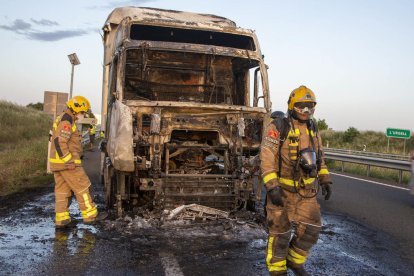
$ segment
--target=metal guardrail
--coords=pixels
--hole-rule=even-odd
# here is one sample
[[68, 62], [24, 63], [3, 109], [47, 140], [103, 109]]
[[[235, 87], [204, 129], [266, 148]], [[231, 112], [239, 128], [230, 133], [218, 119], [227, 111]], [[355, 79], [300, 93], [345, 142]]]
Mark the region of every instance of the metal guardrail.
[[366, 165], [367, 167], [367, 176], [370, 176], [370, 172], [371, 166], [385, 168], [394, 169], [399, 171], [399, 176], [398, 183], [402, 183], [402, 175], [403, 171], [411, 171], [411, 164], [409, 156], [404, 156], [384, 154], [377, 153], [363, 152], [351, 151], [339, 149], [333, 149], [325, 148], [324, 150], [326, 158], [342, 162], [342, 173], [344, 170], [344, 162]]
[[361, 151], [357, 151], [342, 149], [328, 148], [324, 148], [324, 152], [327, 153], [327, 152], [334, 153], [341, 153], [350, 155], [365, 156], [375, 157], [379, 158], [395, 160], [404, 160], [409, 161], [411, 156], [407, 155], [398, 155], [392, 154], [380, 153]]

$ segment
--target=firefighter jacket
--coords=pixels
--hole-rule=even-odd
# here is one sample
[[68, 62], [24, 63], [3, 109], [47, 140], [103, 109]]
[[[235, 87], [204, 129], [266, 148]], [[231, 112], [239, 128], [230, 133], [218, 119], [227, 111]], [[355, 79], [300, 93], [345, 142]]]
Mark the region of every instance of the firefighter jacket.
[[93, 124], [92, 128], [89, 129], [89, 134], [91, 135], [95, 135], [96, 133], [96, 128]]
[[[266, 127], [262, 140], [260, 156], [262, 177], [266, 187], [270, 189], [276, 186], [280, 186], [285, 189], [292, 192], [296, 191], [300, 188], [311, 189], [315, 187], [316, 173], [321, 183], [332, 183], [325, 161], [320, 133], [309, 128], [308, 124], [292, 119], [289, 121], [288, 132], [285, 137], [281, 137], [281, 133], [273, 122]], [[313, 149], [316, 153], [317, 158], [319, 152], [318, 164], [317, 168], [312, 176], [304, 172], [298, 163], [300, 150], [308, 148]]]
[[75, 122], [75, 118], [70, 109], [67, 110], [57, 117], [54, 123], [50, 143], [51, 141], [49, 160], [51, 171], [56, 171], [65, 170], [66, 168], [65, 164], [73, 162], [76, 166], [81, 166], [81, 162], [80, 157], [83, 150], [81, 142], [81, 132], [77, 128]]

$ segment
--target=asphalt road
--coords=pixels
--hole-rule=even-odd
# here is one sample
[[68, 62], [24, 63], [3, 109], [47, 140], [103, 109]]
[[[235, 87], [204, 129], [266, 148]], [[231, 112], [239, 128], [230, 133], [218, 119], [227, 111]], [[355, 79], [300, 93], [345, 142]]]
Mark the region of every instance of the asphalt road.
[[[83, 225], [76, 203], [71, 206], [71, 215], [79, 221], [76, 227], [67, 231], [55, 231], [53, 222], [54, 212], [53, 185], [48, 188], [0, 200], [0, 275], [184, 275], [266, 275], [265, 254], [267, 235], [263, 228], [233, 221], [207, 224], [190, 225], [181, 223], [161, 225], [139, 217], [117, 219], [109, 219], [100, 225], [92, 226]], [[414, 230], [413, 217], [414, 199], [405, 191], [334, 175], [334, 193], [330, 201], [321, 201], [323, 216], [323, 228], [318, 243], [313, 249], [306, 267], [312, 275], [413, 275], [414, 268], [413, 253], [414, 236], [409, 233]], [[86, 152], [85, 164], [94, 186], [95, 193], [101, 198], [102, 188], [99, 184], [98, 168], [99, 152]]]
[[334, 186], [333, 187], [334, 191], [332, 199], [328, 201], [321, 201], [321, 206], [324, 211], [344, 214], [357, 221], [365, 225], [376, 229], [380, 229], [385, 232], [396, 238], [399, 247], [401, 247], [401, 255], [414, 261], [414, 196], [410, 195], [408, 190], [393, 186], [384, 186], [388, 184], [370, 179], [362, 180], [352, 176], [333, 175]]

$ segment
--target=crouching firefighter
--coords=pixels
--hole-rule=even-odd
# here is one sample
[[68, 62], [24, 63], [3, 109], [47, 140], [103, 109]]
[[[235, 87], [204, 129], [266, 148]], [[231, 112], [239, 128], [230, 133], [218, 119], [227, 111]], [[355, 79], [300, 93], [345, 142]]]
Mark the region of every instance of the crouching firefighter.
[[51, 144], [49, 160], [50, 168], [54, 175], [55, 185], [55, 207], [56, 215], [55, 222], [56, 228], [62, 228], [68, 226], [71, 222], [69, 211], [70, 200], [73, 191], [82, 214], [84, 223], [93, 223], [98, 215], [97, 207], [91, 197], [89, 190], [91, 183], [82, 166], [80, 157], [83, 151], [81, 141], [81, 133], [77, 128], [75, 122], [79, 119], [83, 118], [84, 114], [90, 109], [90, 104], [88, 100], [81, 96], [75, 96], [66, 103], [67, 109], [55, 120], [50, 140]]
[[311, 118], [314, 112], [316, 101], [314, 93], [305, 86], [301, 86], [291, 92], [288, 102], [288, 116], [271, 116], [275, 118], [265, 129], [260, 153], [262, 177], [267, 191], [266, 205], [267, 219], [267, 225], [269, 233], [266, 255], [266, 261], [270, 275], [287, 275], [287, 268], [291, 269], [296, 275], [308, 275], [304, 267], [311, 248], [317, 242], [321, 226], [320, 206], [315, 198], [320, 188], [327, 201], [331, 194], [331, 181], [328, 170], [325, 164], [321, 138], [316, 126]]

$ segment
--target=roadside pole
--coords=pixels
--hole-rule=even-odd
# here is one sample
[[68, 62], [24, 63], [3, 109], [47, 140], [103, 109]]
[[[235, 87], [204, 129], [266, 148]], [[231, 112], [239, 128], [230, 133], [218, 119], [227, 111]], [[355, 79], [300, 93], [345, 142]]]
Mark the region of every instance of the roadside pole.
[[387, 137], [387, 141], [388, 139], [387, 144], [387, 153], [389, 153], [389, 145], [390, 139], [391, 138]]

